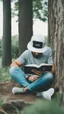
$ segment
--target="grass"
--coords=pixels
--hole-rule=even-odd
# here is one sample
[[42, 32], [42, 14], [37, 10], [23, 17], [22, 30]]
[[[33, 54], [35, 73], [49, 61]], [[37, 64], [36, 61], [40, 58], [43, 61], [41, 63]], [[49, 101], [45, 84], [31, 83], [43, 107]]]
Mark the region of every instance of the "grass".
[[10, 81], [11, 78], [9, 72], [9, 67], [2, 68], [2, 64], [1, 66], [2, 60], [0, 56], [0, 84], [1, 82]]
[[1, 82], [10, 81], [11, 78], [9, 74], [9, 67], [5, 67], [7, 68], [0, 68], [0, 84]]
[[33, 105], [28, 107], [24, 109], [23, 114], [64, 114], [64, 110], [57, 102], [53, 100], [49, 101], [45, 100], [38, 100], [40, 101], [36, 101]]

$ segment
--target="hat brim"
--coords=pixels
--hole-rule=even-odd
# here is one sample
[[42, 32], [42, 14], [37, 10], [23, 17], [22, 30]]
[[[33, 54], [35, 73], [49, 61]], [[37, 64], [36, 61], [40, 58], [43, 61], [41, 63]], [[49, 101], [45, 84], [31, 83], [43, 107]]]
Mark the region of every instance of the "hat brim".
[[45, 47], [40, 49], [34, 48], [31, 44], [31, 43], [30, 41], [27, 45], [28, 50], [29, 50], [33, 52], [43, 53], [44, 52], [49, 49], [48, 48], [46, 45]]

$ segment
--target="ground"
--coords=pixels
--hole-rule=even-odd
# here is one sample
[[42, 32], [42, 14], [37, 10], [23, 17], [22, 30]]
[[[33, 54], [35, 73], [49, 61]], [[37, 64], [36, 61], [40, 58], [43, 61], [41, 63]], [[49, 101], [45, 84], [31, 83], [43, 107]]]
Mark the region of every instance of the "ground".
[[[12, 89], [14, 86], [18, 87], [19, 86], [20, 88], [20, 85], [19, 85], [14, 81], [13, 80], [9, 82], [0, 83], [0, 105], [2, 104], [2, 102], [3, 102], [4, 105], [3, 104], [1, 108], [1, 106], [0, 107], [0, 114], [23, 114], [23, 108], [25, 108], [25, 107], [30, 105], [34, 103], [37, 99], [42, 99], [40, 98], [39, 98], [35, 95], [37, 94], [31, 93], [19, 94], [15, 95], [12, 93]], [[54, 98], [58, 101], [57, 102], [61, 101], [62, 97], [63, 96], [55, 96], [58, 98]], [[3, 99], [1, 102], [1, 98]], [[3, 101], [4, 99], [5, 102], [4, 103]], [[44, 100], [43, 98], [42, 101]], [[58, 93], [57, 95], [59, 95]]]
[[18, 86], [18, 84], [11, 82], [3, 82], [5, 83], [0, 83], [0, 98], [4, 96], [6, 96], [8, 101], [9, 100], [11, 99], [12, 101], [12, 99], [17, 100], [18, 99], [19, 100], [20, 99], [25, 101], [34, 102], [32, 101], [36, 100], [36, 95], [31, 93], [24, 94], [20, 94], [14, 95], [12, 93], [12, 89], [14, 86]]
[[[3, 103], [6, 105], [4, 105], [2, 110], [4, 110], [4, 112], [1, 112], [1, 108], [0, 110], [0, 114], [17, 114], [14, 107], [18, 108], [18, 110], [19, 110], [23, 109], [26, 105], [34, 102], [34, 100], [35, 102], [37, 98], [38, 99], [36, 96], [36, 94], [30, 93], [20, 94], [14, 95], [12, 92], [12, 88], [15, 86], [21, 86], [19, 85], [13, 81], [8, 82], [0, 83], [0, 101], [2, 97], [3, 100], [5, 98], [6, 99], [6, 103]], [[11, 110], [10, 111], [10, 109], [11, 109]], [[20, 112], [20, 114], [21, 114], [21, 113]]]

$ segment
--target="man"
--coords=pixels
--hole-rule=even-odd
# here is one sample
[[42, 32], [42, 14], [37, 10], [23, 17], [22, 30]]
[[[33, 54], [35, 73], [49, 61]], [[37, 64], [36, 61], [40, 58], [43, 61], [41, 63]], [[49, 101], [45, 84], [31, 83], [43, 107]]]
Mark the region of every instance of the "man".
[[[19, 88], [15, 87], [12, 89], [12, 91], [14, 94], [17, 93], [24, 93], [28, 91], [35, 92], [39, 92], [44, 91], [49, 89], [53, 81], [54, 77], [53, 75], [55, 71], [55, 69], [52, 58], [52, 50], [51, 48], [46, 46], [45, 39], [42, 35], [33, 35], [31, 39], [27, 46], [28, 50], [24, 51], [20, 56], [20, 57], [13, 62], [12, 62], [10, 70], [10, 74], [15, 81], [19, 83], [19, 84], [23, 86], [23, 88]], [[42, 63], [52, 64], [53, 68], [52, 66], [52, 71], [48, 72], [49, 71], [40, 71], [34, 70], [32, 71], [36, 74], [34, 75], [25, 74], [24, 70], [23, 70], [19, 67], [22, 66], [29, 64], [37, 64], [37, 65], [41, 64]]]

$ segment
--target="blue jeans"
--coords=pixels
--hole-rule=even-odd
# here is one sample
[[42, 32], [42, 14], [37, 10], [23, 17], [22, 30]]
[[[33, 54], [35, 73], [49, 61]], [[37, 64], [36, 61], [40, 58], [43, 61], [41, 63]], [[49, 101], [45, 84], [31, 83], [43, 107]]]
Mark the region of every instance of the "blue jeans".
[[42, 76], [35, 81], [34, 82], [30, 82], [26, 79], [26, 75], [23, 70], [18, 67], [14, 66], [11, 68], [10, 67], [10, 71], [9, 71], [12, 78], [21, 85], [25, 87], [28, 87], [30, 91], [35, 92], [44, 91], [50, 88], [50, 87], [52, 83], [54, 78], [52, 77], [54, 77], [53, 74], [52, 74], [49, 72], [44, 73], [43, 76]]

